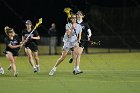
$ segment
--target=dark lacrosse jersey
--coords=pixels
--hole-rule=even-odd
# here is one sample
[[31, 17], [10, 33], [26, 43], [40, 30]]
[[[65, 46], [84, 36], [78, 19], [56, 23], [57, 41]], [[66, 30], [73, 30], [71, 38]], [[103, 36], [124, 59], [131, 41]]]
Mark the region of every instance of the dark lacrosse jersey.
[[18, 36], [19, 35], [16, 35], [12, 38], [14, 39], [9, 39], [11, 38], [7, 37], [5, 39], [6, 48], [5, 51], [9, 51], [13, 53], [14, 52], [18, 52], [20, 48], [18, 47], [19, 48], [14, 48], [12, 49], [8, 46], [9, 44], [13, 46], [19, 45], [20, 44], [20, 40]]
[[76, 22], [81, 25], [82, 29], [81, 40], [88, 40], [88, 29], [90, 29], [88, 24], [83, 21], [80, 23]]
[[[33, 39], [30, 38], [32, 37], [36, 37], [40, 35], [38, 33], [36, 29], [31, 35], [28, 40], [25, 44], [25, 48], [26, 47], [33, 45], [37, 45], [37, 40]], [[25, 29], [23, 30], [22, 31], [22, 36], [25, 37], [25, 40], [31, 32], [29, 32]]]

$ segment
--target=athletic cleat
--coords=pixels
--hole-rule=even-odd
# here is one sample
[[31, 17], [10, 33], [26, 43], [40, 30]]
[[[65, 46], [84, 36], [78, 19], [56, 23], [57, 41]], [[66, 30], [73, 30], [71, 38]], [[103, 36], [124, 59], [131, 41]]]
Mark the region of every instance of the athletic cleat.
[[37, 68], [33, 68], [34, 73], [38, 72], [37, 71]]
[[69, 61], [69, 63], [72, 63], [73, 62], [73, 58], [70, 58]]
[[16, 72], [15, 74], [14, 72], [14, 77], [17, 77], [18, 76], [18, 72]]
[[51, 77], [53, 75], [56, 70], [57, 69], [53, 68], [52, 69], [49, 74]]
[[0, 70], [0, 74], [4, 74], [4, 70], [1, 66]]
[[74, 70], [73, 73], [74, 75], [81, 74], [79, 73], [78, 72]]
[[79, 73], [83, 73], [84, 72], [79, 69], [78, 71]]
[[40, 73], [40, 67], [36, 67], [38, 73], [39, 71]]
[[72, 73], [75, 75], [78, 75], [75, 73], [75, 69]]
[[75, 71], [74, 69], [73, 74], [76, 75], [82, 73], [84, 72], [80, 70]]

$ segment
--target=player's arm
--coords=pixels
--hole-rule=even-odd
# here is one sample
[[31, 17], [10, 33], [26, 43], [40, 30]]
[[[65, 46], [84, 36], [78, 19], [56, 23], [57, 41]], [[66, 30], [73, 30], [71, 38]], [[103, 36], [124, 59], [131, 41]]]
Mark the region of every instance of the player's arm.
[[25, 42], [25, 38], [26, 39], [24, 35], [25, 35], [25, 33], [23, 29], [22, 32], [22, 40], [20, 41]]
[[7, 39], [5, 39], [5, 41], [6, 45], [12, 49], [17, 48], [22, 46], [20, 45], [11, 45], [10, 41]]
[[26, 40], [25, 36], [22, 36], [22, 42], [21, 40], [20, 44], [24, 44], [29, 40]]
[[66, 32], [69, 38], [70, 37], [72, 36], [72, 30], [70, 29], [66, 29]]
[[91, 30], [88, 24], [86, 24], [87, 31], [88, 33], [87, 38], [88, 36], [88, 41], [90, 41], [91, 34], [92, 36]]
[[40, 38], [40, 36], [34, 36], [36, 37], [31, 37], [31, 39], [34, 39], [39, 40]]
[[81, 38], [82, 30], [79, 34], [78, 38], [78, 42], [80, 42]]
[[66, 24], [66, 35], [67, 33], [68, 37], [71, 37], [74, 30], [74, 27], [70, 24]]
[[26, 39], [24, 38], [26, 37], [22, 36], [22, 42]]
[[22, 44], [13, 46], [14, 45], [8, 44], [8, 48], [9, 47], [12, 49], [14, 49], [22, 46]]
[[35, 35], [30, 38], [33, 39], [39, 40], [40, 38], [40, 37], [37, 31], [35, 29], [34, 34]]
[[78, 39], [79, 44], [80, 43], [82, 32], [82, 28], [80, 24], [79, 26], [79, 30]]
[[91, 29], [87, 29], [89, 39], [91, 37], [92, 33], [91, 34]]

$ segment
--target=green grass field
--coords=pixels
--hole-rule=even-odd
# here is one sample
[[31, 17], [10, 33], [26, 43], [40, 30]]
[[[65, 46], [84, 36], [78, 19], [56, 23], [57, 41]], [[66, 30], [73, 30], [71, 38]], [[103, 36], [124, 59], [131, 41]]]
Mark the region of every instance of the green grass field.
[[17, 69], [19, 73], [19, 77], [13, 77], [13, 74], [12, 74], [7, 71], [7, 66], [8, 68], [9, 64], [8, 60], [4, 57], [0, 57], [0, 61], [2, 65], [5, 70], [5, 74], [0, 76], [0, 93], [140, 93], [140, 53], [106, 53], [104, 54], [96, 54], [82, 55], [81, 62], [81, 68], [84, 72], [83, 74], [75, 75], [72, 74], [73, 68], [73, 64], [69, 64], [68, 62], [69, 56], [65, 59], [63, 63], [59, 66], [54, 76], [49, 76], [48, 74], [52, 67], [55, 63], [57, 59], [60, 55], [56, 56], [47, 56], [49, 55], [40, 56], [40, 60], [41, 72], [37, 74], [38, 73], [33, 73], [32, 69], [28, 62], [27, 57], [22, 56], [17, 58]]

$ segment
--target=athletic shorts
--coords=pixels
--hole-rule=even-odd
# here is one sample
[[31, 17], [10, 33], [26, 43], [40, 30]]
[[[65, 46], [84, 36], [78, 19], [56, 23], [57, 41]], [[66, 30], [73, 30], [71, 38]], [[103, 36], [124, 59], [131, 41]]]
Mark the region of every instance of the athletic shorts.
[[26, 47], [24, 48], [29, 49], [33, 52], [37, 52], [38, 50], [38, 46], [36, 44], [32, 44], [32, 43], [24, 46]]
[[83, 41], [81, 40], [79, 44], [79, 47], [85, 48], [83, 47], [87, 46], [87, 41]]
[[12, 53], [13, 56], [18, 56], [19, 55], [18, 51], [5, 51], [2, 53], [7, 54], [8, 54], [8, 52]]
[[78, 47], [79, 45], [79, 43], [77, 42], [64, 42], [63, 48], [62, 49], [63, 51], [68, 50], [68, 51], [72, 49], [72, 51], [74, 47]]

